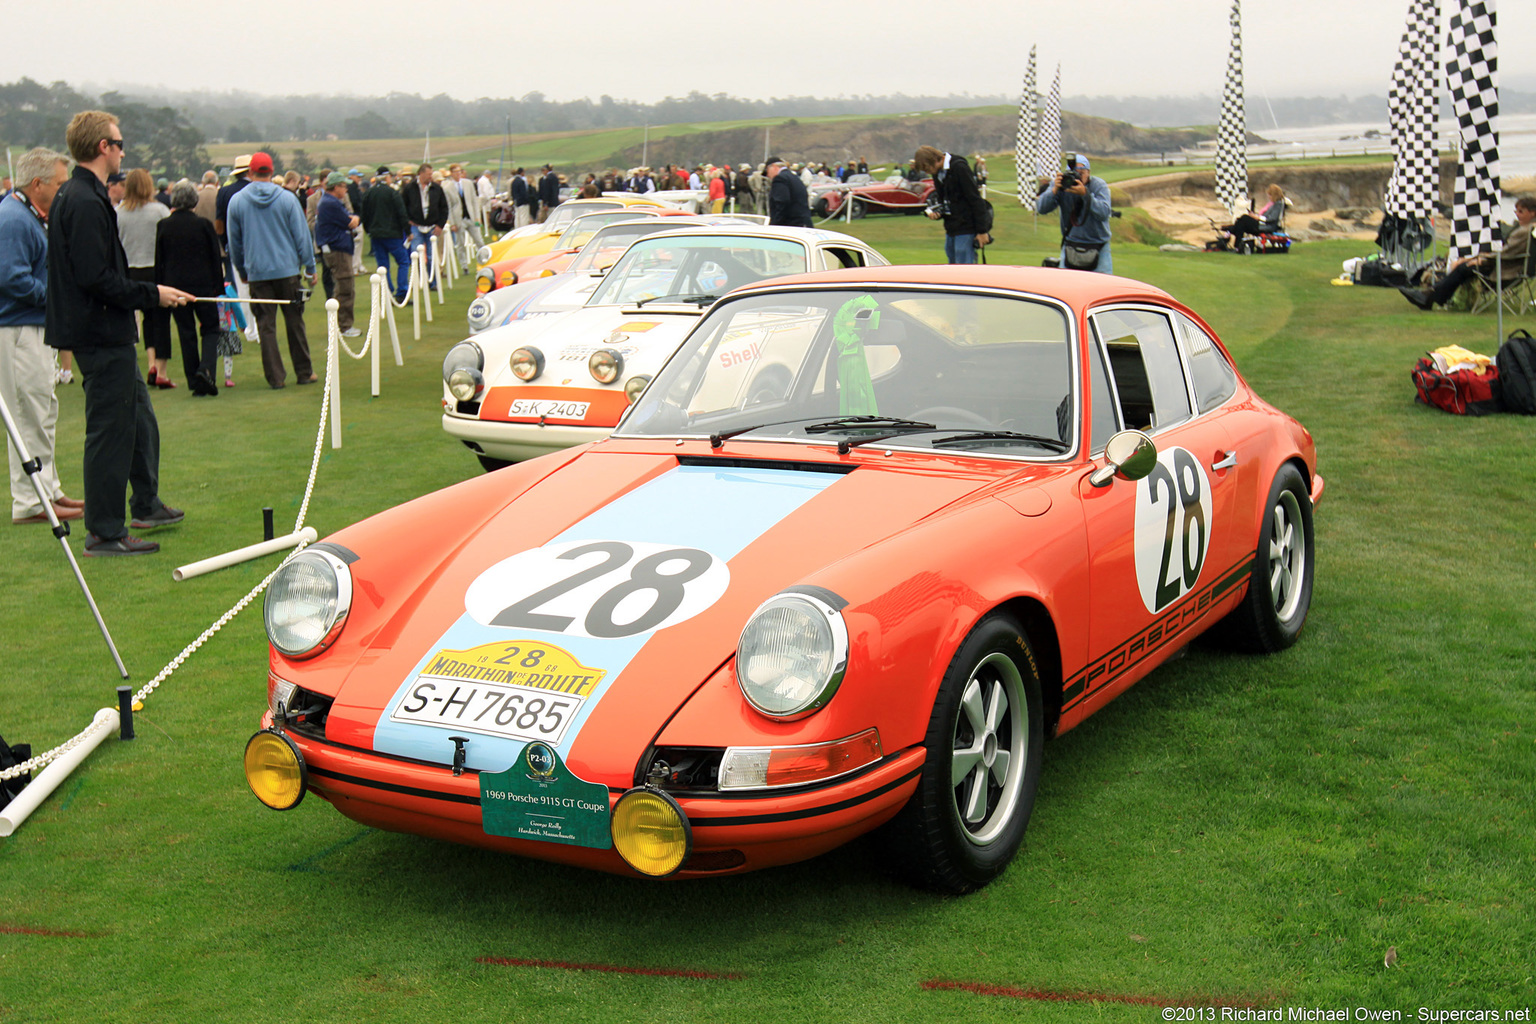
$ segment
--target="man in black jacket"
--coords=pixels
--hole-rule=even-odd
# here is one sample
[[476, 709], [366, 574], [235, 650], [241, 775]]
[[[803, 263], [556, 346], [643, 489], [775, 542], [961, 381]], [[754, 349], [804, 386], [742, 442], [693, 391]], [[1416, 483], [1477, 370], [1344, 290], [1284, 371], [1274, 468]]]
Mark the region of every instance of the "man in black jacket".
[[424, 246], [427, 260], [428, 288], [435, 283], [432, 242], [433, 238], [441, 235], [448, 218], [448, 208], [446, 196], [441, 187], [433, 180], [432, 165], [422, 162], [415, 177], [402, 188], [400, 195], [404, 203], [410, 225], [409, 246], [413, 252], [418, 246]]
[[545, 221], [552, 210], [560, 204], [560, 184], [558, 175], [554, 172], [551, 164], [547, 164], [543, 167], [544, 173], [540, 180], [538, 187], [538, 196], [540, 205], [539, 222]]
[[67, 128], [66, 140], [77, 165], [69, 181], [60, 188], [50, 208], [45, 340], [51, 347], [73, 351], [85, 391], [84, 520], [88, 533], [84, 552], [87, 556], [148, 554], [159, 550], [159, 544], [129, 536], [123, 516], [127, 487], [132, 483], [132, 528], [142, 530], [179, 523], [185, 514], [164, 504], [158, 496], [159, 428], [136, 358], [137, 329], [132, 311], [183, 306], [195, 297], [175, 287], [132, 281], [104, 182], [120, 168], [124, 142], [115, 116], [98, 110], [76, 114]]
[[783, 160], [777, 157], [769, 157], [766, 173], [770, 180], [768, 204], [769, 224], [774, 225], [813, 227], [806, 186], [795, 174], [787, 170]]
[[913, 163], [917, 170], [935, 177], [935, 185], [930, 197], [927, 214], [930, 219], [943, 219], [946, 235], [945, 252], [949, 264], [976, 264], [976, 250], [990, 243], [990, 236], [978, 229], [984, 222], [986, 210], [978, 185], [970, 167], [963, 157], [925, 145], [916, 150]]
[[393, 295], [396, 302], [404, 302], [409, 284], [409, 260], [404, 240], [409, 230], [407, 211], [399, 193], [392, 187], [392, 175], [388, 167], [380, 166], [374, 183], [364, 194], [359, 211], [363, 227], [370, 239], [377, 267], [388, 269], [390, 257], [394, 259]]

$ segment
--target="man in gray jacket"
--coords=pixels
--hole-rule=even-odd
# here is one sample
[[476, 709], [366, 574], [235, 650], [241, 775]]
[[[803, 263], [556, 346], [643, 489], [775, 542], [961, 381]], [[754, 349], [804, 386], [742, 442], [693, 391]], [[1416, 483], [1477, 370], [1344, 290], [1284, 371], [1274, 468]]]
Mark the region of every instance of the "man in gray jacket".
[[1043, 214], [1059, 209], [1063, 239], [1060, 266], [1064, 269], [1089, 270], [1107, 274], [1113, 273], [1110, 239], [1111, 198], [1107, 182], [1091, 175], [1089, 158], [1082, 154], [1067, 157], [1067, 167], [1037, 199], [1037, 212]]
[[[252, 298], [282, 300], [284, 323], [298, 384], [315, 383], [303, 315], [299, 278], [301, 268], [310, 286], [315, 280], [315, 250], [302, 208], [292, 193], [272, 182], [273, 165], [269, 155], [259, 151], [250, 158], [250, 185], [231, 198], [227, 215], [230, 260], [237, 276], [249, 282]], [[276, 341], [276, 306], [260, 302], [253, 306], [266, 380], [273, 389], [284, 388], [286, 372]]]

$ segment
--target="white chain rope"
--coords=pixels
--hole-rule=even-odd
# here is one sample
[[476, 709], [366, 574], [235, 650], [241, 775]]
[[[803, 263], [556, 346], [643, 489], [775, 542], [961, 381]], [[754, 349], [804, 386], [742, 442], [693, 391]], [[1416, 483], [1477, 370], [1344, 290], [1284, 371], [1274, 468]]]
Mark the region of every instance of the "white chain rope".
[[[184, 648], [155, 676], [133, 695], [132, 702], [135, 706], [145, 700], [195, 652], [218, 632], [265, 590], [277, 573], [307, 546], [308, 542], [301, 540], [276, 568], [193, 641]], [[295, 534], [303, 527], [316, 479], [322, 452], [331, 391], [330, 375], [334, 349], [341, 339], [333, 316], [328, 325], [327, 379], [322, 388], [322, 401], [313, 458], [300, 509], [294, 527]], [[1, 782], [45, 767], [84, 741], [95, 730], [89, 727], [59, 746], [0, 772]]]
[[[339, 344], [342, 351], [355, 360], [360, 360], [367, 356], [372, 345], [376, 343], [378, 333], [379, 317], [375, 315], [369, 315], [370, 325], [362, 347], [361, 351], [355, 352], [349, 347], [344, 336], [337, 333], [334, 338]], [[376, 294], [378, 290], [378, 278], [370, 276], [370, 306], [374, 309], [378, 308], [374, 303]]]
[[[411, 303], [413, 295], [421, 287], [418, 278], [416, 260], [411, 257], [408, 261], [409, 266], [408, 275], [408, 287], [403, 300], [395, 300], [391, 293], [390, 300], [396, 308], [404, 308]], [[408, 250], [408, 254], [414, 254], [414, 250]]]

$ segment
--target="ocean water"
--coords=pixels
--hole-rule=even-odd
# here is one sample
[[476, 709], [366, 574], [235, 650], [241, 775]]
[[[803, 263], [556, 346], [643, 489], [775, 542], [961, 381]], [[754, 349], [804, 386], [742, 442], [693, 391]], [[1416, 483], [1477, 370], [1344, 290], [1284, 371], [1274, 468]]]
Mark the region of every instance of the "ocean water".
[[[1249, 131], [1276, 143], [1249, 147], [1250, 162], [1261, 162], [1272, 153], [1283, 157], [1318, 155], [1334, 150], [1339, 154], [1367, 152], [1375, 153], [1392, 152], [1387, 123], [1347, 124], [1298, 128], [1274, 127], [1266, 128], [1250, 120]], [[1536, 114], [1502, 115], [1499, 121], [1501, 176], [1536, 176]], [[1457, 129], [1454, 121], [1442, 121], [1437, 132], [1441, 150], [1447, 150], [1454, 144]], [[1364, 134], [1373, 130], [1379, 133], [1380, 138], [1366, 139]]]

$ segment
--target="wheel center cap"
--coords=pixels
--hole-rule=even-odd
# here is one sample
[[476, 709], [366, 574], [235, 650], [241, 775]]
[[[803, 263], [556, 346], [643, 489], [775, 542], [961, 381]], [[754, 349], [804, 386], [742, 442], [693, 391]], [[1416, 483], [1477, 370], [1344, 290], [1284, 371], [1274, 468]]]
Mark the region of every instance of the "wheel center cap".
[[988, 768], [992, 767], [997, 755], [998, 747], [998, 743], [995, 734], [989, 733], [985, 738], [983, 745], [983, 759], [985, 764]]

